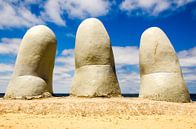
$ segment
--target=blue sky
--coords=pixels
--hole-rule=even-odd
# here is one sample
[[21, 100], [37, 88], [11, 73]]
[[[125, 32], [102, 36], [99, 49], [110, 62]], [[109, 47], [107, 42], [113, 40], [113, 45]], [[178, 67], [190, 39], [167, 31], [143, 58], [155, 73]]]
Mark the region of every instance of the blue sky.
[[75, 43], [75, 34], [79, 25], [84, 18], [97, 17], [102, 21], [110, 36], [113, 47], [116, 65], [118, 80], [119, 80], [121, 89], [123, 93], [138, 93], [139, 87], [138, 46], [139, 48], [140, 37], [144, 30], [148, 28], [148, 27], [157, 26], [164, 30], [174, 47], [180, 60], [180, 62], [186, 82], [191, 93], [196, 93], [196, 0], [119, 0], [115, 1], [97, 0], [43, 0], [45, 1], [37, 0], [0, 0], [0, 12], [1, 10], [0, 19], [0, 92], [5, 92], [6, 87], [12, 74], [19, 44], [23, 36], [28, 29], [34, 25], [43, 24], [48, 26], [55, 32], [58, 44], [57, 52], [54, 71], [54, 92], [63, 93], [68, 93], [69, 91], [74, 72], [74, 56], [73, 51]]

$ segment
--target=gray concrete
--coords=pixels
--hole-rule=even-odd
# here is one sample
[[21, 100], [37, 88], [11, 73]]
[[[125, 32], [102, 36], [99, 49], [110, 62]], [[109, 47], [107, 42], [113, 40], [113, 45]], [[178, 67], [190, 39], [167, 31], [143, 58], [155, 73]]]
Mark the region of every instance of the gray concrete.
[[4, 99], [5, 98], [23, 98], [41, 96], [47, 93], [52, 93], [52, 76], [53, 72], [55, 55], [56, 51], [56, 41], [55, 34], [47, 27], [43, 25], [39, 25], [31, 28], [27, 31], [22, 40], [18, 53], [15, 66], [13, 75], [11, 80], [10, 81], [6, 91]]
[[109, 97], [114, 96], [118, 96], [121, 94], [115, 70], [115, 66], [112, 48], [110, 43], [110, 39], [108, 34], [105, 28], [101, 22], [97, 19], [93, 18], [90, 18], [83, 21], [78, 28], [76, 37], [75, 52], [75, 68], [76, 68], [74, 77], [71, 90], [71, 95], [76, 96], [96, 97], [97, 96], [105, 96]]
[[164, 101], [175, 102], [190, 102], [190, 96], [182, 74], [178, 58], [174, 49], [168, 38], [164, 32], [160, 29], [156, 27], [152, 27], [146, 30], [145, 30], [141, 37], [140, 46], [139, 60], [140, 62], [140, 74], [141, 80], [140, 91], [139, 96], [143, 98], [148, 98], [148, 99]]

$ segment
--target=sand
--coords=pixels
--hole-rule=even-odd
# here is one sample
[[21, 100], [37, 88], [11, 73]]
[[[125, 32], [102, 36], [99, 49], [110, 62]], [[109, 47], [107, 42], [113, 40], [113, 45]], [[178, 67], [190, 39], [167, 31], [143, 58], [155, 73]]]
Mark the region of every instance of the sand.
[[54, 129], [59, 129], [63, 128], [68, 129], [131, 129], [129, 128], [136, 129], [196, 129], [196, 102], [188, 103], [177, 103], [165, 102], [153, 101], [136, 98], [88, 98], [60, 97], [54, 97], [52, 98], [36, 100], [4, 100], [0, 99], [0, 128], [27, 129], [32, 129], [36, 128], [41, 129], [49, 128]]

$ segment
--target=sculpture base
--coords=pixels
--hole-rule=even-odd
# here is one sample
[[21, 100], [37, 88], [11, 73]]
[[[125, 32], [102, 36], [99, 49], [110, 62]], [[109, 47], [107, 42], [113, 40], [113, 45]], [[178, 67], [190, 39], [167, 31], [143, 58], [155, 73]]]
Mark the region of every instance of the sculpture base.
[[92, 97], [96, 97], [101, 96], [105, 97], [120, 96], [121, 93], [120, 90], [116, 76], [111, 66], [109, 65], [87, 65], [89, 66], [84, 66], [77, 69], [76, 70], [73, 81], [71, 91], [71, 95], [75, 96]]
[[140, 92], [139, 97], [146, 98], [153, 100], [163, 101], [174, 102], [190, 102], [190, 96], [185, 83], [183, 79], [181, 74], [177, 73], [154, 73], [150, 74], [144, 75], [141, 77], [141, 81]]
[[29, 75], [24, 75], [26, 76], [20, 76], [15, 78], [11, 80], [9, 84], [6, 92], [4, 98], [7, 99], [29, 99], [38, 98], [47, 97], [51, 96], [51, 94], [47, 88], [47, 86], [46, 82], [42, 79], [38, 77]]

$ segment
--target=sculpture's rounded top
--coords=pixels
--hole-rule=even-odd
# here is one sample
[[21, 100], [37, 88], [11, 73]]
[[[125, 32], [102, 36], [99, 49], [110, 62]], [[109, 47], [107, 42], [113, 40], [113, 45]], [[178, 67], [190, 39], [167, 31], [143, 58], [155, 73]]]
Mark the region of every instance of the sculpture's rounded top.
[[82, 26], [98, 26], [96, 25], [101, 26], [99, 25], [103, 26], [102, 22], [98, 19], [96, 18], [88, 18], [83, 21], [82, 22], [79, 27]]
[[80, 37], [80, 36], [83, 32], [85, 36], [86, 35], [91, 34], [92, 37], [90, 38], [95, 39], [93, 38], [98, 36], [96, 35], [103, 37], [110, 39], [109, 38], [108, 34], [103, 24], [99, 19], [95, 18], [88, 18], [83, 21], [82, 22], [79, 26], [77, 31], [77, 35], [76, 38], [79, 37]]
[[30, 32], [35, 31], [42, 31], [54, 34], [52, 30], [48, 27], [45, 25], [37, 25], [32, 27], [27, 31], [32, 31]]
[[142, 33], [141, 39], [148, 36], [152, 36], [153, 35], [154, 36], [159, 35], [157, 36], [161, 35], [161, 36], [166, 34], [158, 27], [151, 27], [147, 29]]
[[151, 28], [147, 28], [143, 33], [143, 34], [146, 33], [158, 32], [163, 31], [158, 27], [149, 27]]
[[[146, 46], [154, 48], [152, 46], [159, 44], [163, 46], [165, 45], [168, 46], [172, 47], [172, 46], [166, 34], [158, 27], [151, 27], [147, 29], [146, 29], [142, 34], [140, 42], [140, 47], [148, 45]], [[148, 50], [150, 50], [149, 48]]]
[[[171, 45], [170, 41], [167, 36], [164, 32], [163, 30], [162, 30], [158, 27], [151, 27], [147, 29], [142, 33], [140, 44], [140, 47], [145, 46], [148, 48], [149, 47], [154, 48], [153, 46], [159, 45], [163, 46], [161, 48], [165, 46], [168, 47], [172, 48], [174, 50], [172, 45]], [[149, 48], [148, 50], [150, 50]]]
[[156, 27], [151, 27], [144, 31], [141, 37], [140, 44], [140, 69], [142, 74], [146, 74], [158, 72], [180, 72], [179, 63], [179, 62], [174, 49], [170, 41], [167, 36], [160, 28]]
[[55, 36], [54, 32], [48, 27], [44, 25], [37, 25], [32, 27], [26, 32], [26, 33], [24, 37], [28, 36], [29, 34], [31, 37], [35, 37], [34, 36], [38, 38], [39, 36], [39, 38], [42, 37], [44, 38], [45, 37], [53, 39], [56, 39]]
[[113, 63], [113, 57], [111, 45], [109, 36], [104, 26], [101, 21], [95, 18], [89, 18], [85, 20], [79, 25], [76, 36], [75, 52], [76, 66], [77, 68], [86, 65], [106, 65], [111, 64], [112, 61]]

